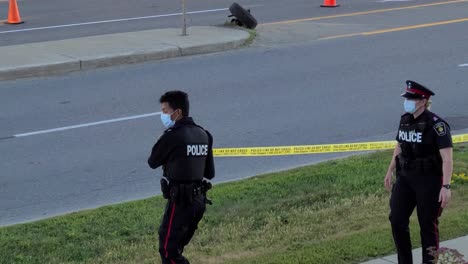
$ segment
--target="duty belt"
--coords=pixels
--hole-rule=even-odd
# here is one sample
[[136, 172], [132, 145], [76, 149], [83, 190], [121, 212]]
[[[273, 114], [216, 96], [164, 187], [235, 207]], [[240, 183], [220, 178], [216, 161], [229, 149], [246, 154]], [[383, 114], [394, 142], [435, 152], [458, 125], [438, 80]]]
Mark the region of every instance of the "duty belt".
[[404, 170], [413, 169], [419, 169], [424, 167], [428, 165], [437, 164], [439, 159], [434, 155], [429, 156], [422, 158], [409, 159], [400, 154], [400, 155], [396, 156], [398, 157], [398, 161], [400, 168]]
[[[173, 181], [169, 182], [165, 179], [161, 179], [161, 190], [165, 199], [169, 199], [175, 201], [182, 201], [189, 204], [192, 203], [192, 198], [201, 195], [206, 195], [207, 191], [212, 188], [211, 183], [206, 181], [186, 182], [182, 183]], [[207, 203], [211, 204], [210, 200], [206, 199]]]

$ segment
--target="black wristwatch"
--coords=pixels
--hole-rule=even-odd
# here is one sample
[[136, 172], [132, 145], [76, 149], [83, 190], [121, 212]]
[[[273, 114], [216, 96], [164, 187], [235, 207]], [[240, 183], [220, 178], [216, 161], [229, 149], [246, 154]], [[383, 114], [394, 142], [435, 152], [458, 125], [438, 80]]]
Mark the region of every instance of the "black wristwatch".
[[441, 186], [447, 189], [451, 189], [451, 185], [449, 184], [446, 184], [444, 185]]

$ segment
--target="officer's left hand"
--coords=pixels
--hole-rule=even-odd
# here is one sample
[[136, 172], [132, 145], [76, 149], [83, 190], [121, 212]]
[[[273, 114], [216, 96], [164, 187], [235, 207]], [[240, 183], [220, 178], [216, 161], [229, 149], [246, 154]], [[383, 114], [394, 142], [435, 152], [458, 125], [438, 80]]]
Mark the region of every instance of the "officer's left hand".
[[451, 198], [451, 190], [446, 188], [442, 187], [440, 191], [439, 198], [439, 202], [441, 202], [441, 207], [444, 208], [447, 206]]

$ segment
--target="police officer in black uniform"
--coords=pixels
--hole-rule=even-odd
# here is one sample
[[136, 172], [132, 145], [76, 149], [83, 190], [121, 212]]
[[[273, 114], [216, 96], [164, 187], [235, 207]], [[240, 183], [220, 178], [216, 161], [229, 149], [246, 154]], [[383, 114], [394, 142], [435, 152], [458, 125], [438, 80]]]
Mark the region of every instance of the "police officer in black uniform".
[[[452, 143], [449, 124], [427, 109], [430, 105], [429, 98], [435, 94], [422, 85], [412, 81], [407, 81], [406, 92], [401, 96], [405, 98], [404, 106], [406, 114], [402, 115], [397, 136], [398, 143], [394, 151], [393, 158], [388, 169], [384, 182], [386, 188], [392, 191], [390, 202], [390, 219], [394, 241], [397, 249], [399, 264], [412, 264], [412, 248], [409, 229], [409, 219], [415, 207], [417, 208], [417, 214], [421, 232], [423, 263], [432, 263], [433, 257], [429, 254], [432, 249], [439, 249], [438, 219], [442, 212], [442, 208], [446, 207], [451, 197], [450, 185], [453, 166], [452, 155]], [[396, 180], [392, 188], [392, 175], [396, 168]]]
[[211, 180], [215, 175], [212, 147], [213, 141], [211, 134], [196, 124], [189, 115], [189, 101], [186, 93], [179, 91], [170, 91], [161, 96], [160, 100], [162, 111], [161, 120], [167, 129], [153, 147], [148, 163], [152, 169], [162, 166], [166, 179], [161, 179], [161, 184], [163, 195], [168, 201], [159, 230], [159, 250], [163, 264], [189, 264], [188, 260], [182, 255], [184, 247], [189, 243], [205, 211], [206, 205], [209, 201], [206, 197], [206, 191], [212, 186], [204, 178]]

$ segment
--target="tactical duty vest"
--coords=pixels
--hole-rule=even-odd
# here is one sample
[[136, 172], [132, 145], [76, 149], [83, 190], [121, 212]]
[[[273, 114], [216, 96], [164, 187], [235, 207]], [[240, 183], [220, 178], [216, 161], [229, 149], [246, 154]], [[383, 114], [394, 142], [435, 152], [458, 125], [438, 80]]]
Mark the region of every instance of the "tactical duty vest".
[[413, 114], [407, 114], [402, 116], [397, 137], [402, 151], [400, 155], [397, 158], [397, 170], [403, 173], [411, 171], [412, 173], [419, 174], [433, 174], [438, 176], [442, 176], [442, 161], [439, 150], [436, 143], [432, 129], [433, 124], [429, 116], [425, 111], [420, 118], [414, 119]]

